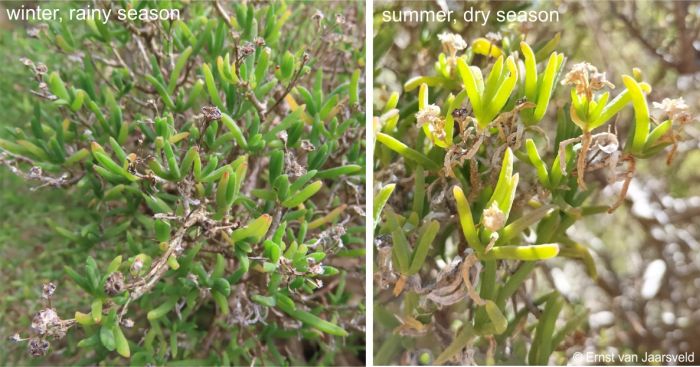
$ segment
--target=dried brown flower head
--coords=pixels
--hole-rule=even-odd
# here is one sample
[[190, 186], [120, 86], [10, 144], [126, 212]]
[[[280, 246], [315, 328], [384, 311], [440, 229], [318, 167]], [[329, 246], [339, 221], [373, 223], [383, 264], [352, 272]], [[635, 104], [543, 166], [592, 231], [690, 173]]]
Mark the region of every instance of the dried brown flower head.
[[266, 45], [264, 38], [260, 37], [256, 37], [254, 40], [255, 45], [258, 47], [262, 47]]
[[682, 97], [676, 99], [664, 98], [661, 103], [653, 102], [652, 107], [663, 112], [667, 115], [669, 119], [676, 123], [683, 125], [691, 121], [693, 118], [689, 111], [689, 108]]
[[49, 282], [49, 283], [44, 284], [42, 288], [42, 298], [47, 299], [48, 299], [54, 294], [56, 289], [56, 285], [53, 283]]
[[40, 357], [46, 355], [48, 351], [50, 346], [49, 342], [43, 339], [39, 338], [31, 338], [28, 343], [28, 353], [33, 357]]
[[255, 51], [255, 47], [253, 43], [247, 42], [239, 48], [239, 51], [240, 57], [246, 57], [254, 53]]
[[50, 329], [59, 324], [61, 321], [54, 309], [47, 308], [42, 310], [35, 314], [32, 320], [31, 327], [35, 332], [41, 335], [47, 334], [50, 330]]
[[445, 52], [454, 58], [456, 55], [457, 51], [463, 50], [467, 48], [467, 44], [463, 38], [458, 34], [444, 32], [438, 35], [438, 39], [442, 42], [442, 45], [445, 50]]
[[600, 133], [595, 136], [594, 143], [597, 149], [602, 151], [607, 154], [611, 154], [617, 151], [619, 147], [619, 143], [618, 139], [616, 135], [611, 133]]
[[416, 113], [416, 118], [419, 124], [423, 125], [427, 124], [430, 130], [434, 135], [440, 139], [445, 139], [444, 122], [440, 115], [440, 109], [437, 105], [431, 104]]
[[121, 272], [112, 272], [108, 277], [105, 284], [104, 289], [105, 293], [109, 296], [114, 296], [121, 293], [125, 290], [124, 277]]
[[494, 233], [504, 227], [505, 221], [505, 217], [504, 213], [500, 209], [496, 201], [494, 201], [490, 207], [484, 210], [482, 219], [485, 228]]
[[468, 116], [468, 112], [466, 108], [458, 108], [452, 111], [452, 115], [456, 122], [457, 121], [463, 121]]
[[25, 57], [20, 57], [19, 60], [22, 64], [29, 67], [33, 67], [34, 66], [34, 62], [30, 59]]
[[319, 28], [323, 27], [322, 26], [322, 23], [325, 17], [324, 13], [320, 10], [318, 9], [317, 8], [315, 12], [311, 17], [311, 19], [316, 23], [316, 27]]
[[615, 88], [614, 84], [608, 81], [606, 76], [606, 72], [600, 73], [595, 72], [590, 75], [590, 85], [591, 89], [595, 90], [599, 90], [607, 87], [611, 89]]
[[301, 139], [300, 145], [301, 149], [308, 152], [313, 151], [316, 149], [314, 145], [308, 140], [307, 139], [303, 139], [302, 141]]
[[35, 73], [39, 75], [43, 75], [47, 73], [48, 72], [48, 68], [45, 64], [41, 63], [36, 63], [35, 66]]
[[202, 115], [203, 113], [203, 118], [208, 122], [221, 119], [222, 115], [220, 110], [215, 106], [205, 106], [201, 108]]
[[570, 71], [565, 76], [561, 83], [563, 85], [570, 85], [574, 86], [578, 95], [585, 96], [590, 99], [594, 91], [600, 90], [606, 87], [613, 89], [616, 87], [606, 79], [606, 72], [600, 73], [596, 67], [591, 64], [586, 62], [582, 62], [573, 65]]
[[297, 157], [293, 153], [289, 152], [288, 154], [285, 154], [285, 159], [286, 173], [292, 178], [297, 178], [302, 176], [307, 173], [306, 167], [299, 163]]

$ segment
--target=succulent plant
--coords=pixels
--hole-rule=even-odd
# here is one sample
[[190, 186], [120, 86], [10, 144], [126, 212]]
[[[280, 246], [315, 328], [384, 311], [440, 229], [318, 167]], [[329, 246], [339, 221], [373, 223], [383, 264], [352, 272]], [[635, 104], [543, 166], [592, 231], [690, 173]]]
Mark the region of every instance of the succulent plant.
[[[404, 84], [404, 94], [386, 92], [374, 100], [380, 102], [375, 113], [375, 245], [375, 364], [416, 364], [473, 363], [546, 364], [565, 337], [584, 325], [586, 310], [567, 300], [554, 289], [531, 282], [538, 274], [547, 274], [547, 268], [540, 265], [558, 257], [583, 263], [591, 279], [598, 277], [592, 249], [570, 237], [566, 230], [583, 217], [613, 211], [622, 204], [637, 160], [652, 157], [677, 144], [682, 126], [692, 119], [681, 100], [663, 102], [669, 119], [657, 124], [651, 116], [646, 97], [651, 88], [637, 68], [622, 77], [623, 90], [613, 99], [607, 89], [615, 87], [604, 74], [588, 63], [573, 64], [562, 79], [559, 75], [567, 68], [565, 55], [556, 51], [559, 36], [534, 48], [514, 31], [505, 37], [478, 38], [469, 45], [458, 35], [439, 35], [445, 52], [437, 55], [433, 74], [413, 77]], [[605, 186], [624, 180], [619, 200], [602, 205], [590, 199]], [[635, 116], [620, 132], [608, 123], [629, 106]], [[608, 179], [589, 186], [593, 172], [607, 172]], [[556, 95], [567, 85], [573, 86], [565, 104]], [[557, 127], [554, 135], [541, 126], [543, 121]]]
[[[63, 272], [80, 290], [56, 278], [43, 290], [46, 307], [36, 315], [32, 340], [28, 338], [29, 353], [37, 357], [60, 349], [64, 358], [80, 357], [84, 363], [223, 365], [332, 363], [339, 358], [357, 364], [364, 346], [364, 296], [360, 292], [364, 270], [364, 186], [363, 37], [356, 35], [364, 16], [363, 3], [341, 8], [335, 4], [225, 2], [154, 2], [118, 1], [98, 4], [107, 11], [179, 9], [180, 19], [49, 22], [32, 43], [59, 53], [58, 64], [48, 67], [37, 59], [24, 58], [25, 75], [33, 74], [31, 107], [26, 126], [6, 129], [0, 142], [1, 162], [28, 180], [61, 189], [90, 215], [85, 222], [53, 227], [70, 254]], [[53, 309], [50, 302], [68, 298], [73, 307], [70, 315]]]

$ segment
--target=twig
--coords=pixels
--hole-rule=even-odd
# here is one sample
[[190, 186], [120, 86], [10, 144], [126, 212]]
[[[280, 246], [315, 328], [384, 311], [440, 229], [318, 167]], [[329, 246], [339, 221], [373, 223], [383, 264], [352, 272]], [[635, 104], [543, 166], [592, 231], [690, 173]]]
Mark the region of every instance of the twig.
[[271, 107], [269, 107], [265, 113], [266, 114], [274, 110], [291, 91], [294, 87], [298, 81], [300, 77], [304, 67], [309, 58], [308, 54], [304, 53], [300, 66], [295, 73], [292, 78], [292, 79], [285, 89], [283, 93], [275, 102]]
[[138, 299], [154, 287], [167, 271], [169, 267], [167, 262], [171, 255], [177, 255], [182, 253], [185, 247], [183, 239], [190, 228], [206, 219], [206, 211], [203, 206], [190, 214], [182, 225], [173, 236], [166, 251], [157, 261], [146, 276], [138, 280], [127, 285], [126, 288], [131, 290], [128, 300], [124, 305], [120, 313], [120, 320], [127, 311], [129, 303]]
[[664, 55], [658, 52], [656, 47], [649, 42], [642, 34], [640, 29], [628, 18], [623, 14], [618, 11], [615, 2], [611, 2], [610, 5], [611, 12], [619, 19], [620, 19], [629, 30], [628, 34], [632, 35], [636, 39], [641, 43], [643, 47], [644, 47], [664, 64], [675, 69], [678, 69], [679, 65], [673, 62], [669, 61], [665, 59]]
[[233, 25], [228, 14], [219, 1], [215, 1], [215, 7], [220, 16], [223, 18], [229, 28], [233, 29]]

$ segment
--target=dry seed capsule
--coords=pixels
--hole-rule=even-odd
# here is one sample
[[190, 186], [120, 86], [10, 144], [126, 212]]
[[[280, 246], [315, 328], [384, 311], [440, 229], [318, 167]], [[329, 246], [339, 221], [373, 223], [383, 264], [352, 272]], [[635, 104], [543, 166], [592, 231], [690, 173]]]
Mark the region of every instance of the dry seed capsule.
[[105, 293], [110, 297], [119, 294], [124, 291], [125, 287], [123, 274], [120, 272], [114, 272], [109, 275], [106, 281], [104, 288]]
[[46, 334], [50, 327], [60, 322], [60, 319], [54, 309], [47, 308], [40, 311], [34, 316], [32, 320], [31, 327], [34, 331], [41, 335]]
[[28, 353], [33, 357], [40, 357], [46, 355], [50, 346], [49, 342], [43, 339], [37, 338], [31, 338], [28, 343]]
[[50, 282], [43, 285], [42, 294], [42, 298], [47, 299], [49, 299], [54, 293], [56, 289], [56, 285]]
[[215, 106], [205, 106], [201, 108], [201, 110], [203, 117], [207, 122], [221, 119], [222, 118], [222, 114], [220, 110]]

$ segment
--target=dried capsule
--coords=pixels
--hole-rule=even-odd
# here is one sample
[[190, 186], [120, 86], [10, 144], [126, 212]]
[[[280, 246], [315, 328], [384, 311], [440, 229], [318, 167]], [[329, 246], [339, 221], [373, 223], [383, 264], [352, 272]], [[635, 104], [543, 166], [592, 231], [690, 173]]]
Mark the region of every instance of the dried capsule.
[[49, 299], [54, 293], [56, 289], [56, 285], [53, 283], [49, 282], [49, 283], [44, 284], [42, 290], [42, 298], [47, 299]]
[[28, 353], [33, 357], [40, 357], [46, 355], [50, 346], [49, 342], [43, 339], [37, 338], [31, 338], [28, 343]]
[[438, 35], [438, 39], [442, 42], [442, 45], [445, 51], [454, 59], [458, 51], [464, 50], [468, 46], [466, 42], [459, 34], [455, 34], [447, 32], [445, 32]]
[[125, 287], [123, 274], [120, 272], [114, 272], [109, 275], [106, 281], [104, 288], [105, 293], [109, 296], [114, 296], [124, 291]]
[[239, 48], [239, 52], [241, 57], [246, 57], [254, 53], [255, 51], [255, 47], [252, 43], [248, 42], [247, 42]]
[[256, 37], [258, 38], [255, 38], [254, 43], [256, 47], [262, 47], [266, 45], [264, 38], [260, 37]]
[[452, 116], [456, 122], [463, 122], [466, 118], [468, 115], [468, 110], [465, 108], [458, 108], [452, 111]]
[[215, 106], [205, 106], [201, 108], [201, 112], [202, 112], [204, 118], [207, 122], [221, 119], [222, 118], [222, 114], [220, 110]]
[[31, 327], [37, 334], [43, 335], [47, 333], [52, 326], [57, 324], [61, 321], [54, 309], [47, 308], [40, 311], [34, 316], [32, 320]]

